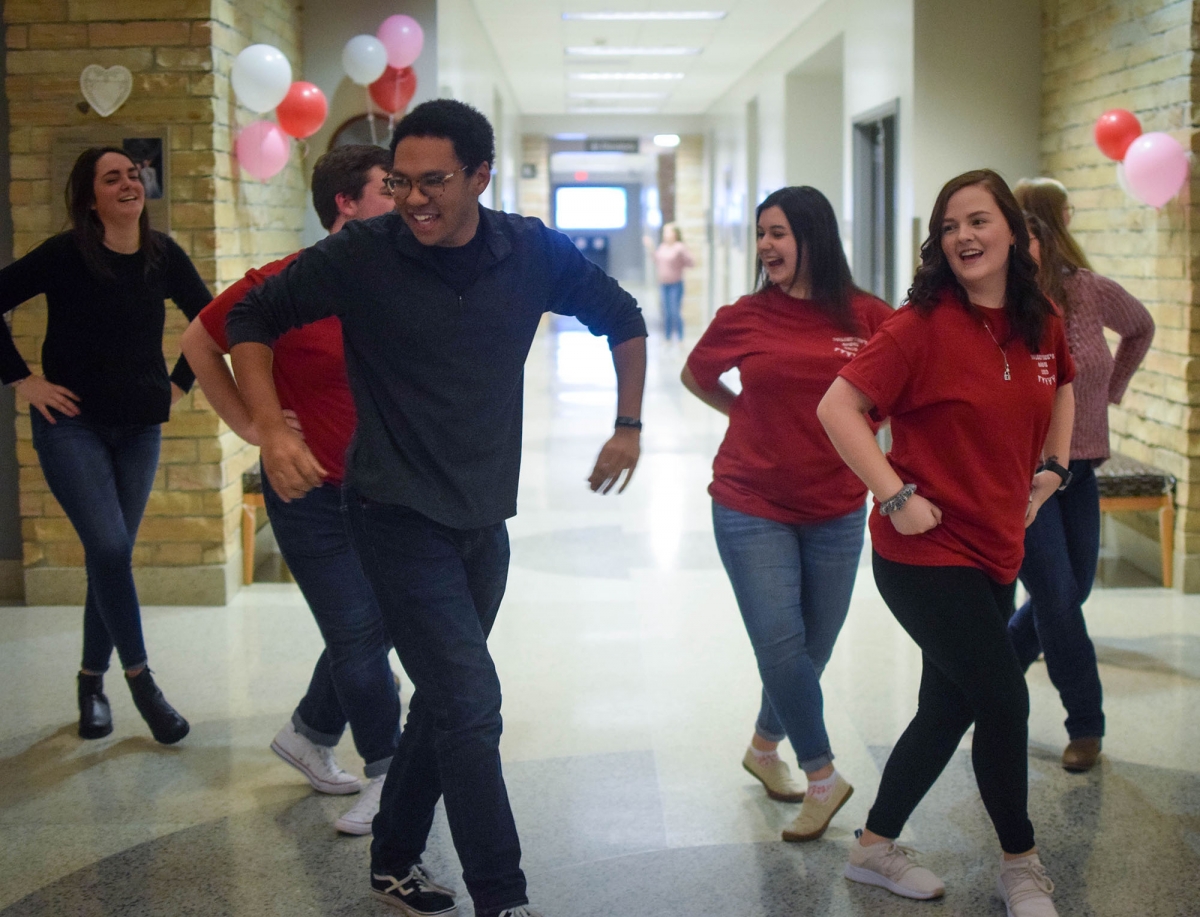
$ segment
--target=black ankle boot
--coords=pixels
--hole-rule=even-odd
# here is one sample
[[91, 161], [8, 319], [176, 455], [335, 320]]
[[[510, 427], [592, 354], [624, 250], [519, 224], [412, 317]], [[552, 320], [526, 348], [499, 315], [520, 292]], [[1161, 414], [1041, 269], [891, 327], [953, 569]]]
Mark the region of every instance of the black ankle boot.
[[110, 704], [103, 692], [103, 675], [91, 675], [80, 672], [78, 676], [78, 702], [80, 713], [78, 733], [82, 739], [98, 739], [109, 735], [113, 730]]
[[136, 707], [148, 725], [156, 741], [162, 744], [172, 744], [178, 742], [188, 734], [190, 727], [188, 723], [165, 699], [161, 691], [153, 680], [150, 670], [147, 666], [137, 676], [126, 678]]

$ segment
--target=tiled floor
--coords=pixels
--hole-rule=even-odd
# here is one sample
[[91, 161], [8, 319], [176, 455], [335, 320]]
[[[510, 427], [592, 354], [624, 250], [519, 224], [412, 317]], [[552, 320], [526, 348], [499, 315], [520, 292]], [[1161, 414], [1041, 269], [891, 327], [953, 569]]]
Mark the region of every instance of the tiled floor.
[[[753, 659], [712, 541], [705, 489], [724, 420], [686, 394], [676, 381], [684, 352], [653, 339], [643, 459], [632, 486], [622, 497], [592, 495], [583, 482], [612, 418], [611, 369], [605, 344], [580, 333], [539, 338], [528, 364], [525, 455], [519, 515], [511, 524], [514, 569], [492, 644], [505, 688], [504, 757], [534, 904], [549, 917], [773, 917], [785, 915], [1004, 915], [992, 892], [999, 855], [963, 749], [917, 812], [905, 837], [947, 881], [943, 902], [909, 902], [841, 878], [846, 848], [872, 801], [882, 761], [914, 709], [920, 656], [887, 613], [864, 567], [849, 619], [824, 679], [828, 725], [841, 769], [858, 790], [821, 842], [786, 846], [778, 838], [797, 808], [769, 801], [739, 767], [760, 690]], [[395, 913], [366, 895], [367, 839], [336, 836], [331, 824], [353, 799], [317, 796], [266, 747], [299, 698], [320, 647], [317, 632], [294, 585], [261, 583], [243, 591], [228, 608], [146, 608], [148, 641], [161, 684], [194, 726], [178, 748], [153, 744], [118, 683], [110, 689], [117, 729], [108, 739], [85, 743], [75, 737], [74, 676], [79, 640], [78, 609], [0, 609], [0, 915], [95, 915], [366, 915]], [[1063, 917], [1180, 917], [1200, 914], [1200, 599], [1144, 587], [1097, 589], [1087, 610], [1100, 655], [1109, 726], [1104, 759], [1095, 773], [1072, 776], [1059, 769], [1063, 714], [1041, 664], [1031, 669], [1031, 810]], [[444, 820], [438, 819], [427, 862], [461, 887]], [[347, 738], [338, 752], [345, 765], [360, 765]]]

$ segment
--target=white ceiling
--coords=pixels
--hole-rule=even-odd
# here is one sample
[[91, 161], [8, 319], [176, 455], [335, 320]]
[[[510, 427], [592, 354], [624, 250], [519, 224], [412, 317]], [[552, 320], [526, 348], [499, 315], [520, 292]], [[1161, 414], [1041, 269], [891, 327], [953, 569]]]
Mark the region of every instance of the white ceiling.
[[[629, 108], [667, 114], [702, 114], [776, 44], [800, 25], [825, 0], [585, 0], [472, 0], [525, 115], [561, 114], [583, 109]], [[728, 12], [724, 19], [704, 21], [566, 21], [563, 12], [638, 11], [692, 11], [717, 10]], [[701, 54], [687, 56], [576, 57], [565, 54], [566, 47], [600, 45], [623, 48], [677, 46], [700, 48]], [[576, 79], [570, 74], [584, 72], [664, 72], [685, 74], [683, 79], [645, 81]], [[664, 98], [570, 99], [569, 93], [664, 93]]]

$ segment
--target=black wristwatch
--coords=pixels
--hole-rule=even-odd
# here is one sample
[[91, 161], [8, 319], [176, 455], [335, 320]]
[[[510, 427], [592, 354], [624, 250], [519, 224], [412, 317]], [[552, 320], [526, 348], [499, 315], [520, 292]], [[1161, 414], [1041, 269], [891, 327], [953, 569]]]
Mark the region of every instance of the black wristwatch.
[[618, 416], [615, 421], [614, 428], [632, 428], [640, 431], [643, 425], [639, 419], [626, 416]]
[[1061, 484], [1057, 489], [1059, 492], [1065, 490], [1072, 480], [1072, 474], [1069, 470], [1058, 463], [1055, 456], [1050, 456], [1038, 467], [1038, 472], [1045, 471], [1051, 471], [1058, 475], [1062, 480]]

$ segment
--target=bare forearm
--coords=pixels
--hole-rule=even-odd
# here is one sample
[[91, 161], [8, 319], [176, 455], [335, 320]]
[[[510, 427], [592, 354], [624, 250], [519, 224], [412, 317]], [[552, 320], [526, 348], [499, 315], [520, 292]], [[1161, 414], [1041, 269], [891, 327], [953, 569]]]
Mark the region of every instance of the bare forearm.
[[1068, 464], [1074, 415], [1074, 405], [1073, 384], [1068, 384], [1058, 388], [1056, 393], [1052, 410], [1050, 425], [1042, 452], [1043, 457], [1055, 456], [1061, 465]]
[[287, 429], [272, 376], [273, 354], [271, 348], [263, 344], [248, 342], [235, 345], [231, 351], [233, 370], [241, 397], [250, 415], [251, 421], [265, 440], [270, 430]]
[[616, 345], [611, 351], [617, 379], [617, 416], [630, 417], [640, 419], [646, 371], [646, 339], [642, 337], [635, 337]]
[[737, 397], [731, 389], [723, 383], [718, 382], [717, 387], [713, 389], [702, 388], [689, 367], [685, 364], [680, 377], [682, 383], [687, 390], [703, 402], [726, 416], [730, 414], [732, 404]]
[[257, 436], [250, 412], [226, 363], [223, 351], [197, 318], [188, 326], [181, 339], [181, 348], [209, 402], [217, 413], [237, 435], [248, 442], [257, 445]]
[[818, 406], [817, 414], [835, 448], [846, 463], [879, 500], [887, 500], [901, 490], [905, 483], [894, 470], [879, 446], [865, 414], [872, 406], [868, 399], [850, 383], [841, 378], [837, 378]]

